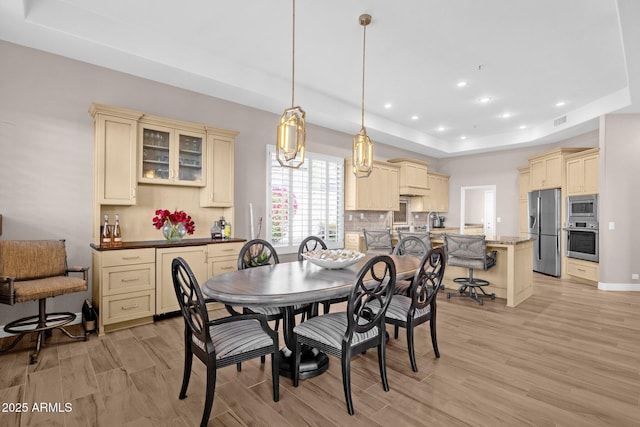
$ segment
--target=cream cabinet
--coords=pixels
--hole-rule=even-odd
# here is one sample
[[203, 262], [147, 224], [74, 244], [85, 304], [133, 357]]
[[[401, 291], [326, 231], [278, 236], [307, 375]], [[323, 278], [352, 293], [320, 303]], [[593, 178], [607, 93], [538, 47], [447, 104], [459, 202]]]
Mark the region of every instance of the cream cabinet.
[[530, 190], [530, 166], [518, 168], [519, 174], [519, 236], [522, 238], [527, 238], [529, 229], [528, 228], [529, 213], [528, 212], [528, 194]]
[[98, 334], [103, 335], [109, 331], [140, 324], [151, 323], [155, 312], [155, 249], [151, 248], [105, 251], [93, 251], [92, 256], [93, 265], [92, 272], [92, 296], [94, 305], [98, 312]]
[[140, 163], [138, 181], [142, 183], [193, 186], [204, 186], [205, 180], [202, 172], [206, 169], [206, 135], [204, 126], [194, 125], [151, 116], [144, 116], [139, 123], [139, 150], [138, 155]]
[[96, 205], [104, 204], [113, 205], [136, 205], [137, 177], [136, 172], [137, 168], [136, 157], [137, 120], [144, 114], [136, 111], [112, 107], [94, 103], [90, 107], [89, 112], [92, 116], [94, 121], [94, 166], [95, 170], [94, 191]]
[[567, 274], [582, 279], [594, 282], [598, 282], [599, 278], [599, 264], [594, 262], [572, 258], [567, 258], [566, 261]]
[[361, 250], [360, 241], [361, 240], [360, 235], [362, 233], [355, 232], [346, 232], [345, 235], [345, 249], [347, 249], [355, 251], [359, 251], [364, 252]]
[[426, 196], [429, 190], [428, 163], [412, 159], [398, 158], [388, 160], [388, 162], [399, 166], [399, 195], [416, 196]]
[[356, 178], [352, 171], [351, 159], [345, 160], [345, 210], [356, 210], [389, 211], [399, 210], [399, 168], [392, 164], [384, 162], [374, 162], [372, 173], [367, 178]]
[[174, 289], [171, 269], [171, 265], [174, 258], [181, 257], [187, 262], [199, 284], [202, 285], [208, 277], [207, 252], [207, 246], [188, 246], [184, 247], [176, 247], [156, 248], [156, 255], [155, 263], [156, 273], [156, 314], [158, 315], [180, 310]]
[[428, 195], [420, 197], [411, 197], [411, 210], [414, 212], [448, 212], [449, 208], [449, 176], [441, 173], [431, 171], [428, 172], [429, 186], [429, 190]]
[[200, 191], [200, 206], [205, 207], [232, 207], [234, 202], [234, 144], [237, 133], [229, 131], [207, 127], [206, 162], [210, 166], [205, 170], [206, 178], [206, 184]]
[[234, 243], [214, 244], [208, 245], [208, 274], [210, 278], [228, 272], [237, 271], [238, 255], [245, 242], [232, 242]]
[[583, 148], [560, 148], [534, 156], [529, 158], [530, 174], [530, 190], [539, 190], [555, 188], [560, 188], [564, 185], [565, 168], [565, 157], [569, 154], [586, 150]]
[[567, 182], [566, 187], [568, 196], [592, 194], [598, 194], [599, 190], [599, 149], [595, 148], [570, 155], [566, 157], [566, 162]]

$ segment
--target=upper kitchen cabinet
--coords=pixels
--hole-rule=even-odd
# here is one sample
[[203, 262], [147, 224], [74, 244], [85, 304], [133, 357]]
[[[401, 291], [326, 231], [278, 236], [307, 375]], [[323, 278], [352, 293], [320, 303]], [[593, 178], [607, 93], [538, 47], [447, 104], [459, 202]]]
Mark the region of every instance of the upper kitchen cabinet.
[[366, 178], [356, 178], [352, 171], [352, 162], [350, 158], [345, 161], [345, 210], [395, 211], [399, 209], [399, 167], [393, 164], [379, 161], [374, 161], [372, 173]]
[[135, 205], [137, 188], [136, 155], [137, 121], [144, 113], [93, 103], [88, 110], [94, 120], [94, 160], [95, 170], [94, 189], [95, 205]]
[[204, 126], [186, 122], [175, 121], [163, 118], [145, 115], [139, 122], [139, 160], [140, 164], [138, 181], [141, 183], [177, 185], [203, 187], [205, 183], [204, 171], [206, 170], [206, 132]]
[[523, 238], [527, 238], [529, 233], [528, 222], [528, 195], [530, 187], [530, 166], [518, 167], [519, 177], [519, 236]]
[[400, 167], [399, 172], [399, 189], [400, 195], [411, 196], [426, 196], [429, 192], [428, 163], [418, 160], [402, 158], [397, 158], [388, 160], [389, 163], [397, 164]]
[[429, 190], [427, 196], [415, 197], [411, 197], [411, 210], [415, 212], [430, 212], [434, 211], [439, 212], [448, 212], [449, 208], [449, 176], [437, 172], [429, 171], [428, 174]]
[[599, 192], [599, 148], [594, 148], [574, 154], [568, 155], [566, 158], [567, 184], [567, 196], [579, 195], [596, 194]]
[[530, 163], [530, 191], [535, 190], [539, 190], [555, 188], [562, 188], [564, 180], [564, 171], [565, 157], [569, 154], [585, 150], [584, 148], [560, 148], [537, 155], [528, 159]]
[[234, 148], [235, 138], [238, 133], [231, 131], [215, 128], [207, 127], [206, 154], [206, 163], [211, 166], [206, 169], [206, 186], [200, 190], [200, 206], [205, 207], [232, 207], [234, 202]]

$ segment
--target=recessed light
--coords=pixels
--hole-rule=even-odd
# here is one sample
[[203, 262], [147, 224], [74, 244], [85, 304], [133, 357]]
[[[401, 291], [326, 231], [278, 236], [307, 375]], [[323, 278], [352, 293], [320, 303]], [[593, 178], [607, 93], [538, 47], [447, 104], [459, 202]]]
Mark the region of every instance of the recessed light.
[[560, 101], [556, 103], [555, 106], [557, 107], [561, 107], [567, 104], [566, 103], [565, 101]]
[[467, 86], [468, 82], [464, 81], [460, 81], [455, 85], [459, 88], [462, 88]]
[[392, 106], [392, 104], [390, 103], [385, 103], [384, 106], [385, 109], [390, 109]]
[[478, 99], [478, 103], [479, 102], [483, 104], [486, 104], [492, 101], [492, 97], [488, 96], [486, 96]]
[[526, 129], [526, 125], [521, 125], [520, 124], [519, 129], [523, 130], [521, 129]]
[[411, 118], [411, 120], [418, 120], [419, 116], [415, 115], [412, 115]]
[[467, 139], [467, 136], [463, 135], [459, 137], [461, 138], [459, 139], [463, 140]]
[[506, 112], [504, 113], [499, 117], [504, 118], [506, 118], [504, 119], [512, 117], [512, 113]]
[[442, 132], [446, 130], [447, 129], [443, 126], [439, 126], [436, 130], [439, 132]]

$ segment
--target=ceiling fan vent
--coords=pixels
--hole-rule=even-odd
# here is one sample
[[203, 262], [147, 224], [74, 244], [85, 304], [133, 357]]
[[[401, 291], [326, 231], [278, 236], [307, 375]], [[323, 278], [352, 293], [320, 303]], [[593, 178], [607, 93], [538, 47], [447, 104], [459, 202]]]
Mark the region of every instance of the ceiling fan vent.
[[564, 115], [554, 120], [554, 127], [556, 127], [566, 123], [567, 119], [566, 115]]

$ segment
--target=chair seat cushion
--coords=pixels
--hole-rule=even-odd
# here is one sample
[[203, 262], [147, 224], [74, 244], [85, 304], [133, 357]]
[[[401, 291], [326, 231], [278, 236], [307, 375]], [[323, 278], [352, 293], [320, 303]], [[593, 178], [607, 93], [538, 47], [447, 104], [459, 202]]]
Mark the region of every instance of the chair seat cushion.
[[[262, 314], [266, 316], [277, 316], [284, 313], [284, 308], [279, 307], [263, 306], [251, 306], [247, 307], [248, 311], [255, 313]], [[309, 304], [301, 304], [297, 305], [294, 305], [294, 312], [298, 313], [309, 307]]]
[[411, 280], [397, 280], [396, 283], [394, 290], [394, 295], [407, 295], [412, 282]]
[[[399, 295], [394, 295], [387, 310], [385, 317], [394, 319], [402, 321], [406, 321], [408, 312], [411, 306], [411, 298], [405, 296]], [[416, 309], [414, 313], [414, 319], [422, 317], [430, 313], [430, 306], [428, 305], [421, 309]]]
[[[300, 336], [306, 337], [325, 344], [331, 347], [338, 349], [342, 348], [342, 340], [346, 332], [348, 325], [347, 312], [337, 312], [314, 317], [303, 322], [294, 328], [294, 333]], [[351, 345], [355, 345], [374, 338], [379, 335], [379, 327], [375, 327], [364, 333], [354, 333]]]
[[86, 281], [82, 278], [67, 276], [56, 276], [47, 278], [19, 281], [14, 281], [15, 299], [16, 303], [42, 299], [80, 291], [86, 291], [88, 288]]
[[[216, 350], [216, 359], [223, 359], [254, 350], [266, 347], [273, 346], [273, 341], [269, 335], [264, 331], [257, 320], [249, 319], [229, 322], [217, 325], [212, 325], [209, 329], [212, 341]], [[192, 334], [192, 341], [204, 351], [206, 351], [203, 343]]]

